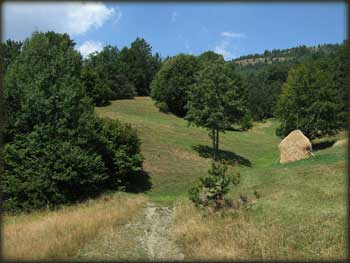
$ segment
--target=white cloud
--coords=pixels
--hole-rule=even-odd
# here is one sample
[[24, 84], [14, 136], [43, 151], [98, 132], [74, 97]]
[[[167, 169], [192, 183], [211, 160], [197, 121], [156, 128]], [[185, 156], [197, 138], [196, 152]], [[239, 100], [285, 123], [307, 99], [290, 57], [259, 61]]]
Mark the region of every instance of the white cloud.
[[229, 60], [233, 58], [233, 55], [228, 49], [230, 43], [229, 42], [224, 40], [225, 41], [221, 41], [221, 43], [219, 45], [215, 46], [214, 52], [215, 52], [224, 56], [225, 60]]
[[171, 21], [172, 23], [176, 22], [178, 15], [179, 14], [175, 11], [173, 11], [171, 15]]
[[244, 38], [247, 36], [243, 33], [227, 32], [223, 32], [222, 31], [221, 36], [231, 38]]
[[90, 54], [96, 51], [101, 51], [103, 48], [103, 43], [96, 41], [90, 40], [85, 42], [80, 46], [79, 45], [78, 50], [85, 58]]
[[118, 22], [121, 17], [121, 12], [119, 8], [113, 8], [107, 7], [104, 3], [90, 2], [86, 3], [82, 2], [75, 2], [63, 3], [53, 2], [49, 3], [41, 2], [6, 2], [3, 4], [4, 24], [3, 30], [5, 39], [10, 38], [18, 40], [22, 40], [30, 35], [34, 30], [45, 31], [51, 30], [62, 33], [65, 32], [72, 35], [80, 35], [85, 33], [93, 28], [99, 28], [107, 21], [113, 18]]

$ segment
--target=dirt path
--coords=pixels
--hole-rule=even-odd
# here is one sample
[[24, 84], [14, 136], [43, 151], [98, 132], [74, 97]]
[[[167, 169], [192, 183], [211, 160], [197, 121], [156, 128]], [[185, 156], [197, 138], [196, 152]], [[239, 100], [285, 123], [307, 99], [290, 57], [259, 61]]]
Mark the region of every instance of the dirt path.
[[175, 212], [174, 208], [166, 207], [159, 207], [152, 203], [148, 203], [143, 212], [131, 222], [124, 225], [117, 225], [101, 233], [78, 253], [77, 259], [102, 260], [131, 260], [136, 261], [140, 260], [145, 261], [179, 261], [184, 259], [184, 256], [171, 237], [171, 228], [174, 222], [175, 216]]
[[175, 213], [174, 208], [164, 207], [159, 207], [151, 203], [149, 203], [145, 210], [144, 227], [144, 234], [142, 238], [141, 237], [141, 242], [145, 248], [146, 253], [147, 251], [148, 260], [172, 260], [170, 261], [179, 260], [183, 260], [184, 256], [174, 242], [170, 237], [170, 229], [174, 221], [175, 217]]

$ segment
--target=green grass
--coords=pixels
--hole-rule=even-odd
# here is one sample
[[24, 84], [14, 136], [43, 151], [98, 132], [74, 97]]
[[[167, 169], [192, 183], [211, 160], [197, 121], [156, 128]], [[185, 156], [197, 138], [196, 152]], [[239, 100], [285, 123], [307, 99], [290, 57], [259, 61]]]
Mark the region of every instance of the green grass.
[[[154, 105], [153, 101], [147, 97], [140, 97], [133, 100], [125, 100], [113, 101], [110, 106], [95, 108], [101, 117], [116, 118], [122, 121], [130, 123], [137, 128], [139, 134], [142, 141], [142, 152], [145, 158], [145, 169], [152, 178], [152, 189], [147, 193], [154, 201], [159, 200], [174, 200], [177, 196], [186, 195], [189, 188], [194, 184], [198, 177], [206, 174], [211, 160], [200, 156], [198, 150], [203, 150], [206, 155], [206, 147], [211, 145], [207, 130], [199, 127], [189, 126], [186, 121], [171, 114], [160, 113]], [[241, 160], [243, 170], [246, 163], [251, 163], [252, 168], [265, 167], [272, 165], [278, 156], [278, 146], [279, 139], [272, 135], [276, 122], [270, 121], [251, 132], [228, 131], [220, 136], [220, 148], [228, 158], [232, 158]]]
[[[277, 164], [279, 138], [275, 136], [275, 129], [279, 123], [272, 119], [264, 123], [255, 123], [253, 129], [247, 132], [233, 131], [228, 131], [220, 136], [220, 148], [228, 160], [236, 159], [240, 161], [241, 183], [238, 187], [231, 189], [230, 196], [237, 197], [242, 193], [254, 198], [253, 192], [257, 190], [262, 196], [251, 210], [250, 219], [258, 226], [263, 228], [275, 223], [283, 230], [284, 242], [284, 257], [310, 258], [345, 257], [346, 182], [346, 152], [344, 146], [330, 147], [314, 151], [315, 157], [287, 164]], [[146, 97], [139, 97], [132, 100], [125, 100], [113, 101], [110, 106], [95, 108], [99, 115], [103, 117], [114, 118], [130, 123], [138, 130], [142, 143], [142, 152], [145, 158], [144, 168], [150, 176], [153, 187], [146, 193], [153, 202], [172, 202], [178, 199], [186, 198], [188, 190], [194, 185], [199, 176], [206, 175], [212, 159], [203, 157], [211, 143], [206, 129], [190, 126], [184, 120], [173, 115], [159, 112], [150, 98]], [[343, 138], [345, 134], [335, 136], [316, 141], [318, 143]]]

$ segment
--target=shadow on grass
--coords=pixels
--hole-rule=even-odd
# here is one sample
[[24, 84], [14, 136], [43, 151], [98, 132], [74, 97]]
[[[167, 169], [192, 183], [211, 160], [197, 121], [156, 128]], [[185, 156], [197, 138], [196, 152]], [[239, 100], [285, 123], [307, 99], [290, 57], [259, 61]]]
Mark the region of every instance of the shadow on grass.
[[103, 107], [111, 105], [111, 101], [105, 101], [103, 102], [98, 103], [94, 106], [97, 107]]
[[337, 140], [331, 140], [329, 141], [325, 141], [314, 143], [312, 144], [312, 148], [315, 152], [316, 151], [328, 148], [333, 146], [336, 141]]
[[126, 185], [126, 192], [133, 193], [143, 193], [151, 189], [152, 185], [150, 178], [150, 176], [147, 172], [143, 171], [140, 174], [133, 176], [129, 179]]
[[231, 126], [232, 127], [227, 128], [227, 131], [235, 131], [239, 132], [242, 131], [241, 128], [239, 128]]
[[[236, 154], [232, 152], [223, 150], [219, 150], [218, 157], [219, 160], [226, 161], [228, 164], [233, 165], [236, 163], [241, 166], [245, 166], [250, 167], [252, 166], [250, 160], [242, 156]], [[198, 152], [201, 157], [208, 158], [212, 158], [213, 156], [213, 148], [208, 146], [200, 145], [194, 145], [196, 146], [192, 146], [192, 149]]]

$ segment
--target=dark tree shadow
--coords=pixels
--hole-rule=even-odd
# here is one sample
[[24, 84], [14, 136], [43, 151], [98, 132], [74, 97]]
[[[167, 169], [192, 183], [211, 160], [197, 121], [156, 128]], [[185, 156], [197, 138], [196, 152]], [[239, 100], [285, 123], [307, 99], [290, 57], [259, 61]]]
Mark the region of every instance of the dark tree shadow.
[[231, 126], [232, 127], [229, 127], [225, 130], [230, 131], [238, 131], [239, 132], [243, 130], [240, 128], [235, 127]]
[[94, 106], [98, 107], [103, 107], [111, 105], [111, 101], [103, 101], [105, 102], [98, 103]]
[[151, 180], [151, 178], [147, 172], [143, 171], [139, 174], [132, 176], [129, 178], [127, 183], [126, 184], [126, 192], [133, 193], [142, 193], [147, 191], [151, 189], [152, 185], [150, 178]]
[[329, 141], [325, 141], [314, 143], [312, 144], [312, 148], [315, 152], [316, 151], [328, 148], [333, 146], [336, 141], [337, 140], [331, 140]]
[[[228, 164], [233, 165], [237, 163], [238, 165], [243, 166], [251, 167], [252, 165], [249, 159], [246, 158], [242, 156], [236, 154], [230, 151], [220, 150], [219, 149], [218, 158], [219, 160], [226, 161]], [[201, 157], [208, 158], [212, 158], [213, 156], [213, 148], [208, 146], [200, 145], [194, 145], [196, 146], [192, 146], [192, 149], [198, 152]]]

